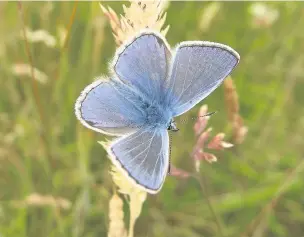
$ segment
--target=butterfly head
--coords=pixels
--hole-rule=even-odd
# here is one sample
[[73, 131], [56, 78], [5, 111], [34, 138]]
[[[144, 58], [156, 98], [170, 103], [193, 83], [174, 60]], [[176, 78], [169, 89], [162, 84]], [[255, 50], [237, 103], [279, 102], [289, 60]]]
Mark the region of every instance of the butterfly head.
[[171, 119], [170, 123], [167, 129], [167, 130], [175, 132], [179, 131], [179, 129], [178, 129], [174, 120], [175, 119]]

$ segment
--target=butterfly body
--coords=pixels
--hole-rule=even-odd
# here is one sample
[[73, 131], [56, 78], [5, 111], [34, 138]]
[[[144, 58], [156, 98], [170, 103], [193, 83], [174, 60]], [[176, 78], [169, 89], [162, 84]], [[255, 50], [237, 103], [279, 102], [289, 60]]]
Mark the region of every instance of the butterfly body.
[[110, 158], [126, 177], [138, 187], [150, 193], [157, 193], [163, 185], [169, 167], [169, 140], [168, 131], [178, 131], [173, 118], [186, 112], [206, 97], [219, 86], [239, 62], [239, 54], [228, 46], [216, 43], [200, 41], [180, 43], [172, 52], [164, 37], [154, 32], [146, 31], [141, 33], [118, 50], [111, 65], [112, 72], [109, 79], [100, 79], [85, 88], [77, 100], [75, 106], [76, 116], [85, 126], [95, 131], [119, 137], [106, 147]]

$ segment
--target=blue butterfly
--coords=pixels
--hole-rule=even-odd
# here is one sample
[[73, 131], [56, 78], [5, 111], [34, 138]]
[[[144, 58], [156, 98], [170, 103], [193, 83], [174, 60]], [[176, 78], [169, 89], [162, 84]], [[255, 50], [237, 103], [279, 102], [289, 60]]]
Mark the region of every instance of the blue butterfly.
[[136, 36], [133, 40], [118, 49], [111, 65], [112, 72], [109, 79], [100, 79], [85, 88], [77, 100], [75, 106], [76, 115], [83, 125], [95, 131], [105, 134], [119, 137], [107, 147], [107, 151], [112, 161], [133, 184], [150, 193], [155, 194], [160, 190], [164, 182], [169, 166], [169, 141], [168, 130], [177, 130], [176, 125], [173, 118], [188, 111], [216, 89], [238, 64], [240, 57], [238, 53], [228, 46], [218, 43], [199, 41], [182, 42], [172, 51], [164, 38], [156, 32], [146, 31]]

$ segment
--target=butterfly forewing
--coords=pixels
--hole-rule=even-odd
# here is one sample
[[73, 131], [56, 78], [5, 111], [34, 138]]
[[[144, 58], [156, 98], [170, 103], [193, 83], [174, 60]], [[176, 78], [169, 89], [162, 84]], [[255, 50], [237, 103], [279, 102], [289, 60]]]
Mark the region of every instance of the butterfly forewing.
[[159, 35], [152, 33], [143, 33], [128, 44], [120, 49], [113, 64], [114, 70], [120, 79], [126, 83], [131, 85], [147, 98], [152, 100], [159, 99], [163, 91], [162, 88], [166, 78], [168, 77], [169, 69], [170, 51], [167, 44]]
[[177, 116], [186, 112], [206, 97], [217, 88], [230, 73], [237, 64], [239, 60], [239, 55], [234, 50], [227, 46], [221, 44], [209, 42], [184, 42], [177, 48], [170, 77], [168, 84], [168, 100], [173, 112], [173, 116]]

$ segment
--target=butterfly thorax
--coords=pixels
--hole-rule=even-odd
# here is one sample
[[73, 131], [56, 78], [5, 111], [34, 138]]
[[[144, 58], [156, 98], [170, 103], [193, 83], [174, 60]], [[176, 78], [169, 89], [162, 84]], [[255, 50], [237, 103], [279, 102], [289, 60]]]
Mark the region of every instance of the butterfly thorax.
[[171, 119], [171, 115], [168, 110], [164, 109], [164, 107], [158, 103], [152, 103], [150, 104], [146, 104], [143, 109], [145, 112], [145, 119], [147, 124], [154, 127], [167, 129], [168, 125], [169, 124], [170, 124]]

